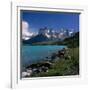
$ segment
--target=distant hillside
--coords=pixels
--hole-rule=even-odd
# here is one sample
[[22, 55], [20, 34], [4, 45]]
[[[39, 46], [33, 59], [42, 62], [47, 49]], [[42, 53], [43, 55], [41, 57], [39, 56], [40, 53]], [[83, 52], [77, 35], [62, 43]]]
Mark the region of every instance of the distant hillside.
[[28, 40], [23, 40], [23, 44], [30, 44], [39, 42], [48, 41], [49, 40], [45, 35], [39, 34], [41, 35], [38, 35]]
[[73, 37], [67, 38], [63, 41], [63, 44], [68, 45], [68, 47], [78, 47], [79, 45], [79, 32], [75, 33], [75, 35]]

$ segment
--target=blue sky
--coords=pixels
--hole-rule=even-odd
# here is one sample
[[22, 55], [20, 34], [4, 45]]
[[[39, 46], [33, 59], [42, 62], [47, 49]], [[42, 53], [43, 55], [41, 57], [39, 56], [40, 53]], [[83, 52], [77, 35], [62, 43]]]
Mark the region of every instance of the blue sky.
[[64, 13], [58, 12], [60, 13], [50, 12], [43, 12], [29, 11], [22, 11], [21, 16], [21, 20], [24, 21], [28, 22], [30, 29], [31, 32], [36, 32], [34, 33], [38, 32], [39, 29], [45, 27], [51, 28], [56, 31], [60, 31], [61, 28], [72, 30], [72, 28], [75, 32], [79, 31], [79, 14], [77, 13], [66, 13], [62, 12]]

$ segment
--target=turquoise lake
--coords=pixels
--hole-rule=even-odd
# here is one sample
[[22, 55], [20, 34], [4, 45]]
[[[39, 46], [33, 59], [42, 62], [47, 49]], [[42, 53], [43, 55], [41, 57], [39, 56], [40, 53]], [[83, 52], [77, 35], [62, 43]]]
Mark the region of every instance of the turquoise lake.
[[31, 46], [25, 45], [27, 46], [22, 46], [21, 51], [21, 64], [24, 65], [28, 65], [39, 62], [43, 60], [45, 60], [46, 57], [50, 57], [52, 54], [53, 53], [59, 52], [57, 51], [60, 50], [66, 47], [67, 46], [60, 46], [54, 45], [50, 46], [52, 45], [42, 46]]

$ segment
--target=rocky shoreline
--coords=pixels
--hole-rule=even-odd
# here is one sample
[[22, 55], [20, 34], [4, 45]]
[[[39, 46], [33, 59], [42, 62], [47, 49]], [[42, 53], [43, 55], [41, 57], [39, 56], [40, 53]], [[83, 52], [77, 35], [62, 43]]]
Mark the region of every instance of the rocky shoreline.
[[71, 56], [67, 53], [69, 53], [69, 49], [67, 48], [63, 48], [62, 50], [58, 50], [58, 52], [54, 53], [53, 52], [50, 58], [48, 57], [46, 57], [46, 60], [38, 63], [29, 65], [30, 66], [25, 67], [25, 71], [22, 72], [22, 78], [28, 77], [32, 77], [33, 74], [36, 74], [44, 72], [48, 72], [49, 68], [50, 70], [54, 64], [55, 61], [57, 60], [64, 59], [62, 58], [66, 59], [64, 60], [71, 59]]

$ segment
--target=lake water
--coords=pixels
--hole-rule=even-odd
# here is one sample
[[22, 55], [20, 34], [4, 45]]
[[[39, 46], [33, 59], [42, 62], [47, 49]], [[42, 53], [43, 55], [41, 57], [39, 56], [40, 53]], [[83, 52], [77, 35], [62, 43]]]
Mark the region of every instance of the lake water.
[[46, 57], [50, 57], [52, 54], [53, 53], [59, 52], [57, 51], [60, 50], [66, 46], [60, 46], [54, 45], [50, 46], [52, 45], [48, 45], [46, 46], [22, 46], [21, 53], [21, 61], [22, 65], [25, 65], [23, 66], [30, 64], [36, 63], [40, 61], [45, 60]]

